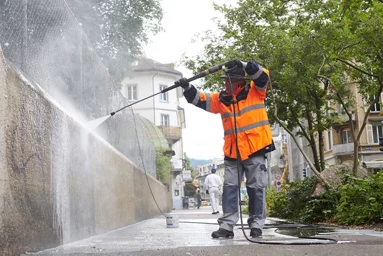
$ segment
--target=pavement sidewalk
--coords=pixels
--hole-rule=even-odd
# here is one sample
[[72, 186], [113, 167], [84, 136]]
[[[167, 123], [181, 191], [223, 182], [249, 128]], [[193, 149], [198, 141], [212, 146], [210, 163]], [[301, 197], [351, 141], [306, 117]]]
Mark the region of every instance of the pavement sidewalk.
[[[287, 244], [259, 244], [250, 242], [246, 239], [240, 226], [236, 227], [234, 231], [235, 235], [234, 239], [211, 239], [211, 233], [218, 229], [216, 218], [221, 214], [215, 215], [211, 214], [211, 206], [204, 206], [199, 209], [189, 209], [172, 211], [171, 215], [178, 215], [180, 223], [178, 228], [167, 228], [165, 216], [146, 220], [114, 231], [34, 254], [35, 255], [188, 255], [192, 256], [203, 255], [222, 255], [226, 256], [233, 255], [265, 255], [269, 256], [294, 255], [383, 255], [383, 232], [378, 232], [371, 230], [356, 230], [332, 229], [318, 236], [325, 237], [338, 240], [338, 244], [329, 244], [326, 239], [321, 245], [310, 245], [310, 241], [319, 241], [307, 239], [298, 239], [288, 234], [281, 234], [280, 231], [291, 232], [298, 234], [305, 230], [304, 226], [297, 225], [292, 229], [286, 224], [281, 223], [276, 219], [268, 219], [262, 237], [259, 241], [281, 242]], [[290, 245], [290, 241], [308, 243], [303, 245]], [[245, 229], [247, 236], [249, 236], [250, 229]], [[247, 223], [244, 215], [243, 224]], [[277, 225], [281, 225], [278, 229]]]

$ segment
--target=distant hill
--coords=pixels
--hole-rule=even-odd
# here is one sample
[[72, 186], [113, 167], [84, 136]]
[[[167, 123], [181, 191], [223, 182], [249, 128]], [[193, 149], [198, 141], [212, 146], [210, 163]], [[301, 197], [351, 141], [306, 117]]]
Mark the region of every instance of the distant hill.
[[212, 159], [208, 160], [194, 159], [192, 158], [190, 159], [191, 165], [195, 171], [196, 169], [197, 166], [207, 164], [212, 162]]

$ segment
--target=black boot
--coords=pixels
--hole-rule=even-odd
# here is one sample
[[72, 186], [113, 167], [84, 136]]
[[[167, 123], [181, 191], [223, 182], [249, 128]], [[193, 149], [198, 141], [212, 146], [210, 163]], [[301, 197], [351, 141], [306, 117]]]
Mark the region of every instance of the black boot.
[[225, 230], [227, 229], [219, 228], [218, 230], [213, 232], [212, 235], [213, 238], [232, 238], [234, 237], [234, 233], [231, 231]]
[[256, 238], [262, 236], [262, 230], [257, 228], [251, 228], [250, 236], [253, 238]]

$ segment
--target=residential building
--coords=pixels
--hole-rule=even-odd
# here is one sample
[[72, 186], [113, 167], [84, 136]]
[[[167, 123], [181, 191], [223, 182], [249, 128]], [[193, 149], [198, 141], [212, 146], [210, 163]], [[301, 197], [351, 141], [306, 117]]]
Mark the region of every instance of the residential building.
[[[379, 148], [379, 138], [383, 136], [383, 117], [381, 114], [381, 109], [382, 97], [381, 95], [379, 102], [375, 104], [368, 115], [366, 126], [361, 135], [358, 148], [359, 154], [359, 160], [360, 164], [369, 169], [373, 169], [378, 170], [383, 168], [383, 155]], [[351, 127], [349, 119], [344, 110], [340, 105], [336, 105], [335, 110], [340, 114], [341, 122], [335, 123], [333, 124], [332, 129], [325, 134], [325, 146], [326, 162], [330, 164], [338, 164], [347, 161], [353, 161], [354, 144], [351, 133], [352, 133]], [[358, 134], [363, 124], [367, 108], [363, 99], [359, 93], [357, 87], [354, 86], [350, 88], [355, 96], [356, 105], [354, 109], [356, 110], [352, 115], [352, 121], [355, 127], [355, 136]]]
[[[331, 106], [333, 110], [327, 114], [332, 115], [337, 114], [339, 117], [339, 121], [333, 123], [331, 128], [323, 134], [324, 140], [324, 153], [327, 166], [349, 162], [353, 162], [354, 144], [352, 137], [351, 123], [345, 111], [340, 104]], [[379, 138], [383, 136], [383, 117], [381, 108], [382, 100], [382, 95], [379, 101], [372, 109], [368, 115], [366, 121], [366, 125], [360, 137], [358, 149], [358, 157], [360, 165], [374, 172], [383, 169], [383, 153], [380, 149], [379, 142]], [[306, 161], [303, 157], [295, 143], [289, 135], [288, 138], [289, 163], [293, 163], [289, 166], [291, 177], [290, 181], [299, 180], [313, 175]], [[355, 105], [351, 120], [355, 128], [355, 137], [359, 133], [366, 115], [367, 108], [365, 103], [356, 86], [351, 86], [350, 89], [354, 96], [355, 101]], [[306, 140], [302, 138], [298, 138], [298, 142], [307, 154], [312, 158], [312, 152]]]
[[180, 107], [180, 103], [179, 99], [183, 96], [181, 88], [176, 88], [163, 93], [160, 92], [173, 85], [175, 81], [182, 77], [182, 73], [174, 69], [174, 64], [162, 64], [145, 57], [140, 57], [133, 66], [131, 74], [121, 82], [121, 92], [130, 103], [138, 102], [132, 106], [134, 113], [143, 117], [151, 122], [160, 129], [174, 154], [171, 161], [173, 165], [171, 172], [172, 179], [171, 186], [173, 202], [173, 208], [178, 209], [182, 209], [182, 198], [184, 194], [183, 186], [184, 182], [182, 173], [183, 169], [183, 157], [182, 128], [185, 128], [185, 119], [184, 110]]

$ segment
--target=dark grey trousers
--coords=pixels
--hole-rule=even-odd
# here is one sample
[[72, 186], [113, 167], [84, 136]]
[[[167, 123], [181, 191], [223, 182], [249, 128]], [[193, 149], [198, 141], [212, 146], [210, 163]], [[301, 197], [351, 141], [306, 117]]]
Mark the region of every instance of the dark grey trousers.
[[221, 229], [222, 228], [232, 231], [239, 218], [239, 197], [238, 172], [239, 170], [240, 180], [245, 172], [247, 193], [249, 198], [249, 213], [248, 224], [250, 228], [257, 228], [262, 229], [265, 223], [266, 215], [266, 195], [265, 188], [267, 185], [267, 169], [265, 165], [265, 156], [256, 156], [240, 162], [238, 167], [237, 165], [237, 161], [224, 161], [225, 169], [223, 191], [222, 200], [223, 216], [217, 219]]

